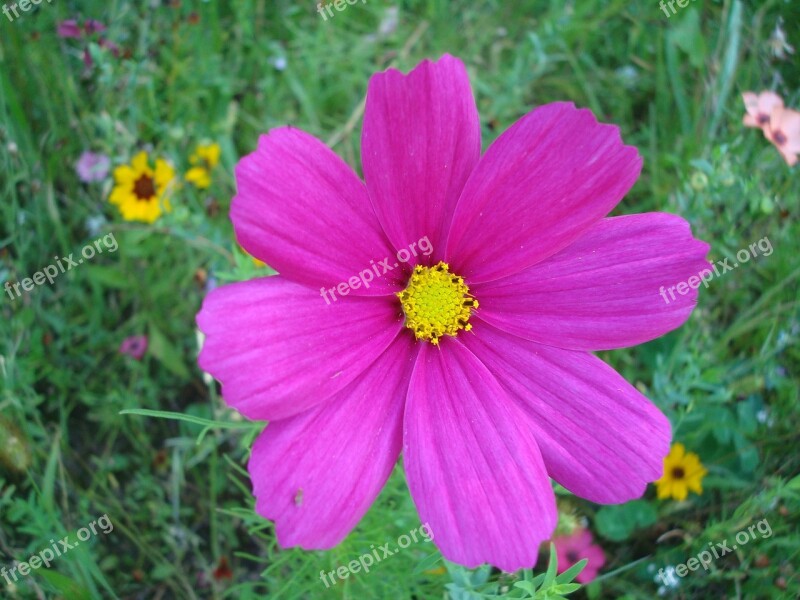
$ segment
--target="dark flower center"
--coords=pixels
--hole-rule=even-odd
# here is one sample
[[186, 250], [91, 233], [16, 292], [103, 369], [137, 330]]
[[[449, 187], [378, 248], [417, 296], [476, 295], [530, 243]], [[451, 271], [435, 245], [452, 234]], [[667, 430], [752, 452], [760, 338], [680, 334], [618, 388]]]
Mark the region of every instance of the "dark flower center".
[[762, 125], [768, 123], [770, 120], [770, 116], [763, 113], [760, 113], [757, 118], [757, 122]]
[[672, 469], [672, 474], [675, 479], [680, 479], [684, 478], [685, 474], [684, 468], [680, 467], [676, 467]]
[[148, 200], [155, 195], [155, 188], [153, 179], [149, 176], [143, 175], [135, 182], [133, 191], [139, 200]]
[[774, 133], [773, 131], [773, 139], [775, 143], [782, 146], [783, 145], [787, 142], [787, 138], [785, 134], [783, 132], [779, 131], [775, 131]]
[[575, 550], [570, 550], [566, 553], [566, 557], [569, 563], [577, 563], [580, 559], [579, 555], [578, 554]]

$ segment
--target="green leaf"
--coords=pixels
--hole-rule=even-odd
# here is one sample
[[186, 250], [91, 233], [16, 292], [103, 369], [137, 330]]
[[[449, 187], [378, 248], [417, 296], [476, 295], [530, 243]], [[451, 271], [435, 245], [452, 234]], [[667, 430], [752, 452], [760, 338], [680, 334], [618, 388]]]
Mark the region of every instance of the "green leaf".
[[622, 541], [628, 538], [637, 529], [647, 527], [656, 522], [657, 514], [652, 505], [643, 500], [636, 500], [622, 505], [606, 506], [598, 511], [595, 522], [598, 532], [607, 539], [614, 541]]
[[706, 49], [706, 42], [700, 26], [700, 16], [698, 11], [694, 9], [686, 10], [685, 15], [669, 33], [669, 39], [688, 56], [690, 64], [697, 69], [702, 68], [705, 62], [707, 50]]
[[225, 429], [252, 429], [256, 427], [263, 427], [263, 425], [249, 422], [231, 422], [215, 421], [182, 413], [143, 409], [125, 409], [118, 413], [124, 415], [129, 414], [133, 415], [153, 417], [168, 419], [185, 421], [191, 423], [205, 426], [212, 429], [216, 428]]
[[550, 553], [548, 566], [542, 586], [545, 589], [549, 588], [555, 580], [557, 571], [558, 560], [555, 545], [551, 541], [550, 546]]
[[534, 597], [536, 592], [536, 586], [530, 581], [518, 581], [514, 583], [514, 587], [521, 589], [528, 593], [532, 597]]
[[51, 569], [41, 569], [36, 573], [51, 585], [65, 598], [72, 600], [92, 600], [91, 596], [88, 590], [78, 583], [56, 571]]
[[118, 267], [109, 267], [98, 265], [92, 265], [87, 272], [89, 279], [94, 281], [106, 288], [121, 289], [127, 289], [131, 286], [132, 280], [127, 277]]
[[563, 595], [569, 594], [580, 589], [582, 585], [574, 583], [565, 583], [554, 585], [551, 592]]
[[181, 378], [188, 378], [189, 373], [182, 359], [182, 355], [156, 327], [151, 324], [149, 328], [149, 352], [163, 364], [168, 369]]
[[571, 583], [577, 576], [585, 567], [588, 562], [588, 559], [583, 559], [556, 577], [556, 582], [560, 584], [563, 583]]
[[416, 575], [432, 569], [436, 567], [442, 560], [442, 555], [438, 551], [432, 553], [421, 560], [414, 569], [412, 573]]

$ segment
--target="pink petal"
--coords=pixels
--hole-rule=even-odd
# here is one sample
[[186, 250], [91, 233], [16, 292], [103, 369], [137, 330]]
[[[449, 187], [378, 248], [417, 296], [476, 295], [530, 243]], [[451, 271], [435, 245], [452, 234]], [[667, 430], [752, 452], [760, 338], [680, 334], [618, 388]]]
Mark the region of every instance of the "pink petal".
[[777, 107], [784, 108], [784, 103], [781, 97], [776, 93], [769, 91], [759, 93], [757, 107], [758, 113], [763, 115], [770, 116], [773, 110]]
[[775, 108], [772, 113], [771, 128], [773, 134], [778, 131], [787, 139], [783, 147], [778, 146], [781, 151], [785, 151], [789, 153], [800, 153], [800, 112], [791, 109], [779, 108]]
[[576, 576], [575, 581], [582, 584], [587, 584], [593, 581], [597, 576], [599, 568], [594, 568], [594, 566], [590, 566], [590, 563], [587, 563], [583, 570]]
[[766, 131], [769, 126], [771, 110], [776, 106], [783, 106], [783, 102], [779, 95], [772, 92], [763, 92], [759, 95], [752, 92], [743, 92], [742, 97], [747, 113], [743, 119], [743, 124], [748, 127], [760, 128]]
[[438, 348], [422, 343], [410, 386], [405, 416], [404, 463], [409, 487], [423, 523], [428, 523], [435, 542], [447, 559], [471, 568], [487, 562], [506, 571], [532, 567], [536, 561], [539, 545], [552, 534], [556, 521], [554, 495], [530, 426], [480, 361], [457, 341], [446, 337]]
[[393, 69], [375, 75], [371, 78], [367, 95], [362, 140], [362, 161], [366, 183], [377, 214], [388, 236], [398, 250], [427, 236], [434, 249], [430, 264], [440, 260], [453, 212], [465, 183], [479, 159], [481, 147], [479, 117], [465, 67], [460, 60], [445, 54], [438, 62], [424, 61], [407, 75]]
[[745, 105], [746, 110], [748, 115], [754, 117], [754, 118], [758, 116], [758, 102], [759, 98], [757, 94], [751, 91], [747, 91], [742, 93], [742, 99]]
[[595, 545], [589, 545], [583, 551], [583, 557], [588, 559], [588, 565], [591, 565], [595, 571], [599, 570], [605, 563], [605, 554], [599, 546]]
[[[355, 295], [383, 295], [398, 291], [402, 271], [394, 267], [394, 253], [376, 218], [364, 185], [347, 165], [318, 139], [294, 127], [276, 128], [260, 138], [258, 149], [241, 160], [235, 169], [238, 191], [231, 207], [231, 216], [239, 243], [250, 254], [268, 264], [288, 279], [317, 289], [330, 288], [346, 282], [364, 272], [364, 283], [350, 285], [345, 293]], [[377, 264], [388, 257], [392, 258], [388, 271]]]
[[749, 114], [745, 114], [743, 118], [743, 124], [747, 127], [756, 128], [760, 128], [763, 126], [758, 122], [757, 118]]
[[569, 103], [555, 103], [539, 107], [515, 123], [490, 146], [469, 179], [456, 210], [446, 250], [446, 256], [454, 271], [468, 280], [470, 284], [495, 280], [516, 273], [541, 261], [565, 247], [614, 208], [638, 178], [642, 161], [635, 147], [624, 146], [617, 127], [598, 123], [588, 109], [579, 110]]
[[76, 20], [67, 20], [60, 22], [57, 26], [57, 36], [64, 38], [79, 38], [83, 36], [82, 31]]
[[251, 420], [270, 420], [284, 418], [304, 411], [326, 400], [349, 384], [387, 348], [402, 326], [395, 302], [381, 298], [348, 298], [327, 306], [320, 296], [312, 290], [275, 276], [218, 287], [206, 297], [197, 319], [198, 326], [207, 337], [198, 360], [201, 367], [221, 382], [223, 396], [227, 403]]
[[585, 567], [576, 578], [576, 581], [583, 584], [591, 583], [597, 576], [598, 572], [604, 565], [606, 561], [604, 553], [600, 547], [595, 545], [592, 545], [585, 548], [582, 553], [582, 558], [586, 558], [588, 561]]
[[474, 286], [472, 292], [480, 302], [479, 314], [482, 319], [503, 330], [534, 341], [558, 347], [582, 350], [599, 350], [626, 347], [652, 340], [678, 327], [687, 320], [696, 304], [698, 291], [689, 286], [703, 284], [697, 274], [703, 272], [708, 281], [714, 274], [705, 258], [709, 245], [693, 238], [688, 223], [680, 217], [664, 213], [646, 213], [601, 220], [575, 242], [557, 254], [522, 272], [493, 282]]
[[620, 503], [642, 496], [648, 483], [660, 478], [663, 468], [663, 458], [668, 454], [671, 435], [670, 423], [656, 407], [610, 367], [591, 354], [560, 349], [524, 340], [498, 330], [474, 318], [474, 335], [462, 336], [465, 344], [488, 368], [507, 394], [521, 406], [527, 415], [527, 425], [533, 429], [549, 475], [572, 493], [597, 503]]
[[398, 336], [385, 352], [365, 371], [324, 405], [290, 418], [271, 423], [255, 442], [249, 464], [259, 514], [276, 522], [276, 533], [281, 547], [300, 546], [306, 549], [326, 549], [337, 545], [357, 524], [379, 493], [395, 466], [402, 444], [402, 426], [404, 403], [415, 355], [414, 344], [410, 336]]
[[87, 34], [90, 35], [94, 33], [100, 33], [105, 32], [107, 28], [103, 23], [96, 20], [89, 19], [84, 24], [84, 29]]

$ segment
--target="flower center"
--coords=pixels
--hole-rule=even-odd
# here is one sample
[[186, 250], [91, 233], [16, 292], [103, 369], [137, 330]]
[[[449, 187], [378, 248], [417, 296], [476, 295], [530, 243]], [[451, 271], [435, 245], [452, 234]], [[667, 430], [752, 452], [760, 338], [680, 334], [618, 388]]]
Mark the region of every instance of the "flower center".
[[773, 132], [773, 139], [776, 144], [780, 146], [784, 145], [788, 141], [787, 137], [781, 130]]
[[414, 332], [416, 339], [424, 339], [437, 346], [442, 335], [456, 336], [459, 330], [470, 331], [472, 326], [469, 322], [472, 310], [478, 308], [478, 302], [470, 295], [468, 286], [464, 282], [463, 278], [455, 275], [449, 271], [449, 266], [442, 261], [432, 267], [416, 266], [405, 290], [396, 294], [400, 299], [405, 316], [405, 326]]
[[672, 474], [675, 479], [683, 479], [685, 475], [685, 470], [681, 467], [676, 467], [672, 469]]
[[153, 179], [147, 175], [142, 175], [134, 184], [133, 192], [139, 200], [148, 200], [155, 195], [155, 188]]

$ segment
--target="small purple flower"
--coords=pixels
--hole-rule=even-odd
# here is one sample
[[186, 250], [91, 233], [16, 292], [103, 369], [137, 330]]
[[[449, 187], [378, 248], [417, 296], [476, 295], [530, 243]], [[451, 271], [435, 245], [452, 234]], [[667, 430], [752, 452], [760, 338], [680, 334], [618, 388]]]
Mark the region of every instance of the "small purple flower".
[[108, 156], [84, 150], [76, 164], [76, 171], [81, 181], [86, 183], [90, 183], [104, 180], [108, 174], [110, 166], [110, 160]]
[[107, 30], [106, 26], [97, 20], [89, 19], [84, 22], [82, 26], [78, 24], [77, 20], [71, 19], [62, 22], [58, 24], [57, 35], [63, 38], [81, 38], [85, 36], [89, 36], [95, 33], [101, 33]]
[[120, 48], [115, 43], [110, 41], [105, 38], [100, 38], [98, 41], [98, 45], [102, 48], [107, 50], [111, 52], [114, 57], [119, 57], [120, 53]]
[[82, 37], [83, 33], [76, 20], [66, 20], [58, 24], [57, 31], [57, 36], [64, 38], [78, 38]]
[[130, 356], [136, 360], [141, 360], [147, 350], [148, 344], [148, 338], [144, 334], [139, 336], [131, 336], [123, 340], [119, 348], [120, 353]]
[[94, 33], [101, 33], [106, 31], [107, 27], [102, 23], [96, 20], [89, 19], [85, 22], [83, 27], [86, 35], [90, 35]]

